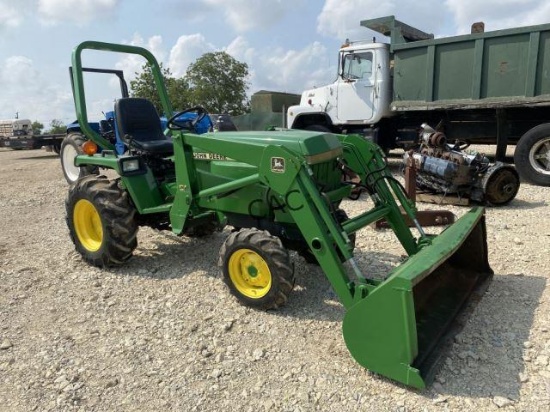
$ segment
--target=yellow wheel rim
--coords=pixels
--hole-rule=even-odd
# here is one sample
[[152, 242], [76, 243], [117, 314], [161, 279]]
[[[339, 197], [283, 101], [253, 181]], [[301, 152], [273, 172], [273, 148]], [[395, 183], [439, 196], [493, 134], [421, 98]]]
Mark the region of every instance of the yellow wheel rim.
[[265, 260], [257, 253], [249, 249], [239, 249], [232, 254], [228, 263], [229, 276], [233, 284], [240, 293], [249, 298], [258, 299], [266, 295], [269, 291], [271, 287], [272, 279], [271, 273]]
[[73, 220], [76, 233], [78, 239], [84, 248], [91, 252], [94, 252], [100, 249], [103, 239], [103, 230], [100, 216], [95, 207], [91, 202], [85, 199], [81, 199], [75, 205], [73, 213]]

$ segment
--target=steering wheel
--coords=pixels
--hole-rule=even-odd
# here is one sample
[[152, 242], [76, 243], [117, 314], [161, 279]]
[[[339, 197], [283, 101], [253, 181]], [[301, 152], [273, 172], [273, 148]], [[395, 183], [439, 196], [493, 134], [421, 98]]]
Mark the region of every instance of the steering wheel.
[[[196, 106], [179, 112], [174, 115], [168, 120], [167, 125], [168, 129], [173, 130], [191, 130], [196, 132], [196, 125], [200, 123], [209, 113], [204, 108], [200, 106]], [[193, 119], [185, 120], [178, 120], [178, 118], [187, 113], [196, 113], [197, 117]]]

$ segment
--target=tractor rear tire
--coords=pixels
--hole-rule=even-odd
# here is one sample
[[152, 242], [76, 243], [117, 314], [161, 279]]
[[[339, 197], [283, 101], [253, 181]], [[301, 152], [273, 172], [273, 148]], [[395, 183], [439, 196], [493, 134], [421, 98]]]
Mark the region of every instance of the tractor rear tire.
[[66, 220], [71, 238], [77, 250], [86, 262], [98, 267], [120, 265], [129, 259], [137, 246], [137, 236], [138, 228], [135, 208], [130, 202], [128, 193], [120, 187], [118, 180], [109, 180], [103, 176], [85, 176], [71, 186], [66, 202]]
[[277, 309], [286, 303], [295, 283], [294, 271], [290, 261], [289, 253], [283, 246], [279, 238], [272, 236], [269, 232], [246, 228], [230, 234], [220, 249], [218, 264], [221, 268], [224, 280], [233, 295], [244, 305], [263, 310]]
[[87, 139], [80, 133], [71, 133], [62, 140], [59, 154], [60, 154], [61, 163], [64, 176], [68, 183], [71, 184], [75, 183], [80, 178], [89, 175], [95, 175], [99, 174], [99, 170], [97, 166], [86, 166], [78, 167], [74, 165], [74, 158], [78, 155], [83, 154], [82, 145]]

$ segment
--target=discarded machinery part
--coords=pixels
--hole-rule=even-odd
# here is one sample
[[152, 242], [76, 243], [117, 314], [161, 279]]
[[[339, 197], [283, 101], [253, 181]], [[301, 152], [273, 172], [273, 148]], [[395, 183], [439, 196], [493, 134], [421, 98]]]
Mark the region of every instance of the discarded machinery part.
[[420, 138], [421, 142], [428, 146], [435, 147], [446, 147], [447, 139], [444, 133], [437, 131], [425, 123], [421, 125], [421, 130]]
[[519, 190], [520, 184], [519, 174], [514, 167], [501, 162], [497, 162], [487, 170], [482, 179], [482, 187], [485, 194], [486, 201], [493, 205], [498, 206], [505, 205], [515, 198]]
[[443, 141], [443, 135], [426, 125], [424, 130], [420, 134], [420, 146], [416, 152], [404, 154], [404, 165], [410, 164], [412, 159], [416, 167], [416, 187], [422, 190], [438, 194], [458, 196], [482, 203], [486, 202], [492, 205], [503, 205], [514, 199], [518, 192], [520, 183], [518, 174], [513, 166], [498, 162], [492, 166], [487, 156], [477, 152], [465, 152], [457, 149], [458, 145], [433, 146], [433, 144]]
[[440, 147], [445, 146], [447, 141], [446, 137], [443, 133], [439, 132], [438, 132], [431, 134], [429, 137], [429, 144], [432, 146]]

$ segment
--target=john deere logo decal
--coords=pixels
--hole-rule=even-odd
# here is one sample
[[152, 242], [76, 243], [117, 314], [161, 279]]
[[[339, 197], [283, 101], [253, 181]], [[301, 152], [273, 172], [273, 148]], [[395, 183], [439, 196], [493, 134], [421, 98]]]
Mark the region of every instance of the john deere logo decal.
[[275, 173], [284, 173], [285, 171], [285, 159], [281, 157], [272, 157], [271, 160], [271, 171]]

